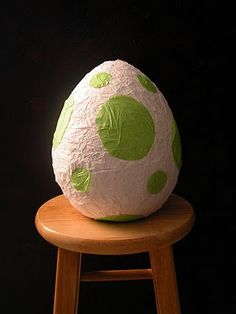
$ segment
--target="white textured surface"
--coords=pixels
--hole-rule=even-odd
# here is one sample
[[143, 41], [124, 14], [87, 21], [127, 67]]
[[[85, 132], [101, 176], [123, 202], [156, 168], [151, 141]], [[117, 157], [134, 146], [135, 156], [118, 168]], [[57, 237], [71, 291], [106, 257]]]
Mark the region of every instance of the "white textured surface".
[[[169, 196], [176, 184], [179, 171], [176, 166], [171, 152], [171, 127], [173, 116], [165, 99], [159, 90], [155, 93], [150, 92], [142, 87], [136, 77], [141, 71], [123, 61], [118, 60], [114, 61], [107, 61], [95, 68], [83, 78], [73, 91], [74, 104], [73, 111], [68, 127], [60, 144], [57, 148], [52, 150], [53, 166], [56, 179], [64, 194], [75, 208], [79, 209], [84, 215], [95, 218], [124, 214], [148, 215], [159, 209]], [[96, 116], [101, 107], [110, 97], [117, 95], [128, 95], [143, 103], [150, 113], [154, 121], [156, 132], [154, 143], [148, 154], [143, 159], [135, 161], [122, 160], [111, 156], [102, 145], [95, 123]], [[83, 167], [91, 171], [91, 181], [88, 192], [77, 192], [70, 183], [70, 177], [73, 170], [79, 167]], [[156, 170], [164, 170], [168, 175], [167, 183], [161, 192], [156, 195], [149, 193], [147, 189], [147, 180]], [[93, 88], [88, 85], [92, 76], [99, 72], [108, 72], [112, 74], [112, 79], [108, 85], [102, 88]]]

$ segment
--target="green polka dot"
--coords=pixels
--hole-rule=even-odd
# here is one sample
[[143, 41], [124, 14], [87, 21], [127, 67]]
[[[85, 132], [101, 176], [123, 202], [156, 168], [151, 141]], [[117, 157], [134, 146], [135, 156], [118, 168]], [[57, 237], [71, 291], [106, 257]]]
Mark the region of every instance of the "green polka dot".
[[88, 189], [90, 183], [91, 177], [90, 171], [84, 168], [78, 168], [73, 171], [73, 172], [70, 179], [71, 179], [71, 183], [72, 185], [77, 191], [82, 192], [86, 192]]
[[109, 216], [97, 219], [98, 220], [104, 221], [119, 222], [127, 222], [136, 220], [144, 218], [144, 216], [140, 215], [131, 215], [125, 214], [123, 215], [119, 215]]
[[73, 99], [72, 94], [65, 102], [59, 118], [57, 124], [53, 139], [53, 147], [54, 149], [57, 148], [61, 141], [68, 125], [70, 120], [73, 109]]
[[155, 133], [155, 127], [151, 115], [144, 105], [133, 98], [128, 96], [114, 96], [109, 99], [101, 108], [97, 115], [96, 120], [97, 129], [101, 140], [104, 146], [109, 153], [111, 155], [120, 159], [127, 160], [137, 160], [142, 158], [147, 155], [154, 141]]
[[152, 194], [158, 194], [164, 187], [167, 181], [167, 176], [165, 172], [161, 170], [158, 170], [149, 177], [147, 184], [148, 191]]
[[138, 74], [137, 76], [140, 83], [145, 89], [153, 93], [156, 93], [157, 91], [157, 89], [155, 85], [148, 77], [143, 74]]
[[110, 81], [112, 77], [112, 75], [108, 73], [104, 72], [100, 72], [100, 73], [95, 74], [91, 79], [89, 83], [90, 87], [99, 88], [101, 88], [109, 84]]
[[173, 118], [172, 125], [172, 151], [173, 157], [175, 161], [177, 167], [180, 169], [182, 165], [182, 157], [181, 142], [177, 126], [175, 121]]

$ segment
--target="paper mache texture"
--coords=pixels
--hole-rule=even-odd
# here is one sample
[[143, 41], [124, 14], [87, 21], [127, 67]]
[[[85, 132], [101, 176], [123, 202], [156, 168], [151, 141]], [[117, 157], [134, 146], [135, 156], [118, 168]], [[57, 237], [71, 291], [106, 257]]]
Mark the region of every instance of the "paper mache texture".
[[164, 97], [156, 86], [138, 69], [124, 61], [118, 60], [114, 61], [107, 61], [96, 67], [83, 78], [75, 88], [65, 103], [57, 124], [53, 140], [52, 154], [53, 166], [56, 180], [65, 195], [74, 207], [86, 216], [96, 219], [115, 221], [126, 221], [133, 220], [147, 216], [159, 209], [168, 198], [176, 184], [181, 164], [181, 146], [178, 130], [171, 111]]

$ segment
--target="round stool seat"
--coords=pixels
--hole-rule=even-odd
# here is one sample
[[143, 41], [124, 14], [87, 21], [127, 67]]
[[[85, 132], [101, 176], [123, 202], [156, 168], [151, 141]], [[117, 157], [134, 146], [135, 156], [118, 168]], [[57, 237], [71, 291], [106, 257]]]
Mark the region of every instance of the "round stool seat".
[[116, 255], [139, 253], [151, 250], [153, 246], [158, 247], [169, 245], [181, 239], [190, 231], [194, 221], [194, 214], [191, 205], [184, 199], [179, 196], [172, 194], [162, 208], [150, 216], [146, 218], [131, 222], [119, 223], [98, 221], [84, 216], [78, 210], [74, 209], [67, 199], [62, 195], [53, 198], [41, 206], [37, 213], [35, 221], [37, 229], [43, 238], [54, 245], [60, 248], [75, 252], [106, 255], [107, 254]]

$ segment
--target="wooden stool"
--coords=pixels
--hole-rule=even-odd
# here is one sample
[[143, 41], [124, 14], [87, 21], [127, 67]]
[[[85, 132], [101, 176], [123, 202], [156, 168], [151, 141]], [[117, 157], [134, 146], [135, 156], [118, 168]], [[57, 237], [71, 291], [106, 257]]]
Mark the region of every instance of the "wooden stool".
[[[172, 248], [172, 244], [184, 237], [190, 231], [194, 221], [194, 214], [191, 205], [181, 197], [172, 194], [163, 207], [154, 214], [147, 218], [133, 222], [125, 223], [115, 223], [98, 221], [85, 217], [72, 207], [62, 194], [48, 201], [40, 207], [37, 213], [35, 222], [38, 231], [44, 239], [58, 247], [56, 278], [54, 301], [54, 314], [77, 314], [79, 287], [81, 281], [99, 281], [122, 280], [153, 279], [158, 314], [180, 314], [180, 309]], [[139, 253], [149, 252], [151, 269], [96, 271], [81, 273], [81, 259], [83, 253], [106, 255], [118, 255]]]

